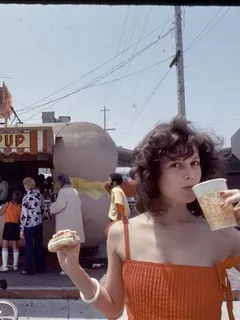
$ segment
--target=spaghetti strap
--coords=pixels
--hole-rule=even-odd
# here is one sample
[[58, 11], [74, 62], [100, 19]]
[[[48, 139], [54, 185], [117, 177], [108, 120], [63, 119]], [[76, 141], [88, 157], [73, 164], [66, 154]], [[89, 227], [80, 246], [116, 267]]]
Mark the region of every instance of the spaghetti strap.
[[[122, 218], [123, 225], [124, 231], [124, 236], [125, 250], [126, 260], [131, 260], [130, 251], [130, 246], [129, 235], [129, 231], [128, 224], [129, 224], [128, 220], [125, 216], [123, 217]], [[105, 234], [107, 235], [111, 226], [118, 221], [114, 221], [110, 223], [109, 224], [105, 230]]]
[[123, 223], [124, 233], [125, 246], [125, 250], [126, 260], [131, 260], [130, 249], [129, 231], [128, 223], [129, 225], [128, 219], [124, 216], [122, 219]]

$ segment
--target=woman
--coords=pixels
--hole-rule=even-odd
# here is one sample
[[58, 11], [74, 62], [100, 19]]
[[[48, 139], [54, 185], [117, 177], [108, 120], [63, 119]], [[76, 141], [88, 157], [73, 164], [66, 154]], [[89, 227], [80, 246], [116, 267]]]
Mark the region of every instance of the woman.
[[4, 215], [4, 225], [2, 239], [3, 239], [2, 252], [2, 265], [0, 268], [0, 272], [5, 272], [9, 271], [8, 264], [8, 252], [9, 244], [13, 245], [12, 246], [13, 252], [13, 267], [14, 271], [18, 271], [18, 265], [19, 255], [18, 242], [20, 239], [20, 221], [21, 209], [22, 193], [19, 191], [14, 191], [12, 195], [12, 200], [4, 204], [0, 210], [0, 215]]
[[[43, 238], [43, 198], [39, 190], [35, 188], [36, 186], [35, 182], [32, 178], [28, 177], [23, 180], [23, 184], [25, 189], [27, 193], [23, 198], [22, 204], [21, 221], [21, 237], [25, 239], [25, 269], [20, 273], [23, 275], [31, 275], [35, 272], [40, 273], [44, 271], [45, 267], [44, 257]], [[33, 256], [35, 261], [35, 267], [34, 269], [33, 262]]]
[[[212, 232], [204, 218], [200, 217], [201, 212], [191, 188], [199, 182], [218, 177], [222, 177], [222, 168], [223, 162], [217, 150], [220, 146], [219, 141], [214, 142], [212, 138], [204, 133], [196, 132], [184, 118], [175, 117], [170, 123], [163, 123], [159, 125], [148, 134], [134, 151], [134, 157], [132, 173], [137, 182], [137, 200], [136, 205], [140, 215], [127, 221], [117, 222], [109, 229], [107, 245], [108, 257], [108, 268], [104, 287], [100, 287], [98, 281], [90, 278], [78, 264], [79, 246], [61, 249], [58, 253], [58, 258], [62, 268], [68, 275], [79, 290], [84, 301], [92, 304], [108, 318], [115, 319], [121, 316], [125, 303], [127, 307], [128, 319], [147, 320], [220, 320], [222, 303], [226, 293], [229, 318], [233, 320], [234, 316], [232, 311], [231, 290], [227, 275], [226, 270], [240, 263], [240, 233], [234, 228], [230, 228]], [[223, 205], [240, 201], [240, 190], [223, 191]]]
[[[56, 214], [56, 232], [65, 229], [74, 229], [79, 234], [82, 243], [85, 242], [85, 235], [83, 226], [82, 213], [81, 206], [82, 206], [80, 198], [78, 193], [76, 189], [72, 185], [71, 180], [69, 176], [65, 174], [59, 174], [57, 178], [60, 184], [61, 188], [59, 192], [57, 197], [56, 202], [51, 203], [50, 208], [50, 214]], [[66, 273], [62, 272], [60, 273], [63, 275]]]

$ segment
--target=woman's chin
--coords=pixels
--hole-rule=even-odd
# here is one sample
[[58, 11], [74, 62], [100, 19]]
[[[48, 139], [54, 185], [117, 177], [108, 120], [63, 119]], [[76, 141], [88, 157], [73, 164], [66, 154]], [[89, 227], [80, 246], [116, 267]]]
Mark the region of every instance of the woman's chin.
[[190, 195], [186, 197], [185, 197], [184, 201], [185, 199], [184, 203], [189, 204], [195, 201], [196, 199], [195, 195], [193, 194], [194, 195]]

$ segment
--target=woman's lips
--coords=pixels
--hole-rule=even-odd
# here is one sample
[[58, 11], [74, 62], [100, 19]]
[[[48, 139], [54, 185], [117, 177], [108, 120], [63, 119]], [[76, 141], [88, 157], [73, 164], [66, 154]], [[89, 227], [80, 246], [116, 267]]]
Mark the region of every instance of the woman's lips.
[[189, 186], [186, 186], [182, 188], [189, 191], [192, 191], [193, 185]]

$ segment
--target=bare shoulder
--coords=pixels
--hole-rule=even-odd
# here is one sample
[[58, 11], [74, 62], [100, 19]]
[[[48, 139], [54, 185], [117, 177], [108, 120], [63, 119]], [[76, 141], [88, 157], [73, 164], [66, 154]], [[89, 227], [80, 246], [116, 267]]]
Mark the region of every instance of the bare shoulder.
[[233, 243], [237, 243], [239, 246], [240, 238], [240, 231], [233, 227], [231, 228], [226, 228], [218, 231], [219, 235], [220, 236], [224, 239], [232, 244]]
[[227, 246], [229, 249], [229, 256], [238, 257], [240, 256], [240, 231], [233, 227], [231, 228], [227, 228], [219, 231], [219, 233], [220, 233], [226, 247]]
[[[221, 251], [226, 253], [227, 256], [239, 256], [240, 254], [240, 245], [239, 247], [240, 239], [240, 231], [232, 227], [219, 230], [211, 231], [206, 221], [206, 225], [203, 230], [204, 230], [203, 234], [206, 235], [205, 239], [209, 239], [209, 242], [213, 243], [216, 248], [221, 248]], [[207, 235], [208, 232], [208, 237]]]
[[110, 226], [108, 230], [107, 243], [107, 249], [108, 259], [111, 257], [120, 258], [120, 260], [123, 260], [124, 254], [123, 254], [125, 246], [124, 233], [124, 228], [123, 223], [122, 221], [118, 221], [116, 222], [115, 222], [111, 225]]
[[151, 218], [147, 217], [147, 215], [143, 213], [141, 214], [139, 214], [134, 217], [133, 216], [130, 220], [129, 218], [129, 226], [130, 230], [132, 230], [136, 228], [140, 228], [139, 227], [144, 225], [145, 224], [150, 222], [151, 219], [153, 222], [152, 216]]
[[[115, 222], [110, 226], [108, 234], [108, 238], [112, 240], [120, 240], [123, 236], [124, 238], [124, 225], [122, 220], [120, 221]], [[139, 227], [144, 221], [147, 222], [147, 219], [141, 214], [139, 215], [137, 215], [137, 216], [130, 219], [128, 221], [127, 227], [131, 230]]]
[[117, 238], [121, 237], [123, 234], [123, 223], [122, 221], [119, 221], [115, 222], [109, 227], [108, 238], [114, 239]]

